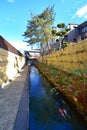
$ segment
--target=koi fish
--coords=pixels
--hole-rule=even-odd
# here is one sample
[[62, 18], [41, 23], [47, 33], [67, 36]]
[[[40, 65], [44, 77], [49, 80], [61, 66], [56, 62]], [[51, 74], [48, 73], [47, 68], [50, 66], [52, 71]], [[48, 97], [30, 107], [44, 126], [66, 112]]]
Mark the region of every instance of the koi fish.
[[64, 111], [60, 108], [58, 109], [61, 115], [65, 118], [65, 116]]
[[63, 109], [63, 111], [68, 118], [70, 118], [70, 117], [65, 109]]

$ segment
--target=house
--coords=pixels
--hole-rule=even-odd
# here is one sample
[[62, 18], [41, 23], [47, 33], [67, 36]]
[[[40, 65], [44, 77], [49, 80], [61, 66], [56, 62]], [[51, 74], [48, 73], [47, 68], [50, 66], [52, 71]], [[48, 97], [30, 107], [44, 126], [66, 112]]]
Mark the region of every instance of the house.
[[65, 39], [64, 37], [65, 41], [70, 42], [77, 42], [81, 40], [83, 40], [87, 38], [87, 21], [84, 22], [79, 25], [77, 24], [70, 24], [66, 27], [68, 28], [72, 28], [71, 29], [67, 34], [66, 36], [65, 34]]
[[65, 41], [70, 42], [75, 42], [77, 37], [78, 37], [79, 33], [78, 29], [77, 29], [79, 25], [77, 24], [69, 24], [65, 27], [68, 29], [68, 28], [72, 29], [68, 32], [67, 31], [67, 35], [66, 33], [64, 40], [65, 38]]
[[83, 23], [79, 25], [78, 30], [79, 28], [79, 34], [82, 40], [86, 39], [87, 37], [87, 21], [83, 22]]

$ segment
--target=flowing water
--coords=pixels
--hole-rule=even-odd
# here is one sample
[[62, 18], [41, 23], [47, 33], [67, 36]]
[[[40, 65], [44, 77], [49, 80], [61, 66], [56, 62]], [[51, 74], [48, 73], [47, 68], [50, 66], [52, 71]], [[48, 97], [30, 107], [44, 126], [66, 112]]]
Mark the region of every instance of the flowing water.
[[38, 70], [33, 66], [31, 66], [30, 77], [29, 81], [30, 81], [29, 104], [29, 129], [32, 130], [87, 130], [83, 124], [77, 120], [77, 119], [74, 114], [71, 110], [67, 103], [65, 101], [62, 97], [59, 92], [56, 92], [56, 91], [52, 86], [45, 78], [41, 76]]

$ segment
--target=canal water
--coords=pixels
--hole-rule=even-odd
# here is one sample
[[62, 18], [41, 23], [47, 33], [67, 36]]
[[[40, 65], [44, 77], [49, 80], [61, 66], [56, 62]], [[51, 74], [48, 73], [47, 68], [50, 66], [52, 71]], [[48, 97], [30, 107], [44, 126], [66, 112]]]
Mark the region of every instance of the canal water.
[[77, 120], [77, 119], [74, 114], [71, 110], [67, 103], [65, 101], [62, 97], [59, 92], [56, 91], [53, 87], [44, 77], [40, 75], [39, 71], [33, 66], [31, 66], [30, 73], [30, 78], [29, 83], [30, 83], [29, 100], [29, 130], [87, 130], [83, 124]]

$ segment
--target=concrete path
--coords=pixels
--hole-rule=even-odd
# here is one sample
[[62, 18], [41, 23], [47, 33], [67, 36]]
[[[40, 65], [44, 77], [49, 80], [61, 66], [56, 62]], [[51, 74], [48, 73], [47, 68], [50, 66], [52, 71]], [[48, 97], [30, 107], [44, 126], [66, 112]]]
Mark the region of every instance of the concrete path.
[[12, 81], [9, 85], [4, 88], [5, 89], [0, 88], [0, 130], [14, 130], [12, 129], [17, 130], [15, 129], [19, 130], [22, 130], [21, 127], [25, 127], [27, 128], [23, 130], [27, 130], [28, 126], [28, 122], [29, 106], [29, 70], [28, 66], [25, 66], [19, 74], [14, 81]]

